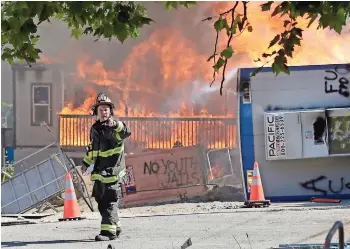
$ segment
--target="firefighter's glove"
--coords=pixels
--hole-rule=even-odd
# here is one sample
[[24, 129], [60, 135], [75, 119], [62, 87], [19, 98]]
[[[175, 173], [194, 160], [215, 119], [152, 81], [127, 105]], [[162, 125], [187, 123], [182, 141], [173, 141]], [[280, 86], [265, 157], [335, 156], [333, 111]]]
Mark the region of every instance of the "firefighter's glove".
[[88, 168], [86, 165], [82, 165], [82, 172], [83, 176], [85, 176], [89, 174], [91, 174], [91, 173], [94, 169], [94, 164], [91, 164]]
[[83, 164], [81, 167], [82, 174], [85, 175], [85, 174], [87, 170], [87, 166]]
[[114, 129], [118, 128], [118, 124], [117, 120], [113, 118], [109, 118], [107, 124], [109, 127], [113, 127]]

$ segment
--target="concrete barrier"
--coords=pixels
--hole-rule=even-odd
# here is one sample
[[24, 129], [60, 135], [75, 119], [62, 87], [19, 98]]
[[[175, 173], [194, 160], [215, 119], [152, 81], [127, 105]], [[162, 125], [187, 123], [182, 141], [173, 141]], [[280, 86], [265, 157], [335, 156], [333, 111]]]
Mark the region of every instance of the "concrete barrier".
[[123, 188], [124, 195], [123, 202], [124, 207], [138, 206], [148, 203], [167, 202], [181, 199], [182, 198], [191, 198], [204, 195], [206, 190], [205, 184], [207, 180], [207, 164], [203, 151], [199, 145], [195, 146], [168, 149], [154, 152], [145, 152], [126, 156], [127, 178]]

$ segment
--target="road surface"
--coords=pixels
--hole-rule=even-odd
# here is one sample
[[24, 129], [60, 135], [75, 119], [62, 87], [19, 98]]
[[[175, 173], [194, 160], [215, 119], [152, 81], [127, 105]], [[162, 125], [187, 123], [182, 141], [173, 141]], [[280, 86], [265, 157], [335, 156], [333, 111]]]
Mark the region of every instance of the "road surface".
[[[276, 247], [280, 244], [311, 243], [323, 243], [325, 236], [336, 220], [341, 220], [345, 226], [345, 242], [350, 243], [350, 208], [331, 208], [320, 210], [305, 208], [296, 209], [282, 208], [267, 208], [263, 210], [245, 209], [211, 208], [213, 204], [208, 203], [192, 206], [191, 215], [181, 212], [177, 214], [173, 211], [165, 212], [168, 207], [162, 206], [162, 213], [144, 207], [144, 210], [148, 210], [142, 218], [140, 209], [131, 209], [122, 212], [123, 232], [120, 239], [110, 242], [95, 242], [94, 238], [99, 229], [100, 220], [97, 214], [89, 214], [85, 220], [75, 221], [58, 222], [56, 218], [47, 223], [16, 226], [3, 226], [1, 231], [2, 247], [6, 248], [47, 249], [53, 248], [80, 249], [92, 248], [97, 249], [106, 249], [109, 243], [114, 245], [116, 249], [121, 248], [125, 249], [152, 248], [179, 248], [190, 237], [193, 244], [190, 249], [228, 248], [255, 249]], [[196, 207], [202, 210], [208, 210], [202, 214], [195, 213]], [[179, 208], [182, 204], [177, 204]]]

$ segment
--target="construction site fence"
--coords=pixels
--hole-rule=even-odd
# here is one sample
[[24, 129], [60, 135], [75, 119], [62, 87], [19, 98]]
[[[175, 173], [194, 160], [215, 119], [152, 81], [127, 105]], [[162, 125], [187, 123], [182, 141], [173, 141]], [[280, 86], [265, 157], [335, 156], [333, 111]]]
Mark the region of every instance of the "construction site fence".
[[64, 178], [67, 171], [68, 158], [62, 155], [58, 149], [47, 158], [42, 157], [41, 153], [49, 150], [53, 146], [57, 146], [56, 142], [45, 147], [13, 164], [12, 166], [17, 169], [17, 173], [12, 177], [8, 179], [1, 184], [1, 213], [22, 213], [38, 205], [38, 204], [63, 191], [65, 186], [65, 180]]
[[[235, 118], [226, 118], [178, 117], [120, 117], [119, 119], [127, 124], [132, 129], [132, 136], [126, 142], [126, 150], [131, 151], [134, 149], [167, 149], [175, 147], [184, 147], [196, 145], [198, 144], [208, 149], [229, 148], [236, 148], [237, 140], [237, 127]], [[61, 114], [59, 117], [59, 142], [62, 147], [67, 149], [71, 148], [75, 149], [80, 147], [84, 148], [89, 144], [90, 129], [96, 118], [89, 115], [65, 115]]]

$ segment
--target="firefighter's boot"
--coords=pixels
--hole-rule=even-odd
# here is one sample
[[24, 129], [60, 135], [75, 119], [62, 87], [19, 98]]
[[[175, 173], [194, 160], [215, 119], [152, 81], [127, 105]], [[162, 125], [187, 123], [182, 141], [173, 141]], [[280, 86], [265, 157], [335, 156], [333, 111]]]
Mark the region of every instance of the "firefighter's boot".
[[95, 237], [95, 241], [105, 241], [114, 240], [119, 237], [119, 236], [121, 232], [121, 228], [118, 227], [115, 235], [110, 233], [106, 231], [101, 231], [101, 233]]

